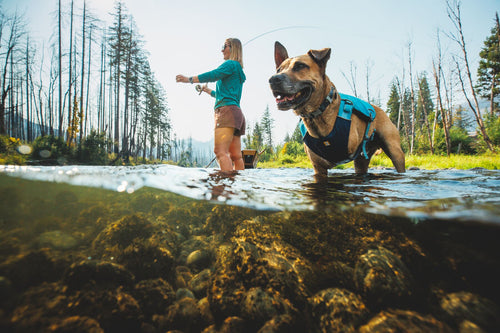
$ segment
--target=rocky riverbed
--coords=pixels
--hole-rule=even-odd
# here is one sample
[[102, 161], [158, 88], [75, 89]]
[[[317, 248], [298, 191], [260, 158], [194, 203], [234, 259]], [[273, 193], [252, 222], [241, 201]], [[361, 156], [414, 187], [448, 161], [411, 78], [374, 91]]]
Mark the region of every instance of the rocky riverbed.
[[409, 219], [384, 216], [345, 209], [322, 211], [266, 211], [189, 199], [165, 191], [143, 188], [131, 194], [53, 183], [29, 181], [0, 175], [0, 332], [362, 332], [500, 332], [500, 288], [498, 284], [500, 269], [500, 228], [493, 224], [426, 219], [418, 222]]

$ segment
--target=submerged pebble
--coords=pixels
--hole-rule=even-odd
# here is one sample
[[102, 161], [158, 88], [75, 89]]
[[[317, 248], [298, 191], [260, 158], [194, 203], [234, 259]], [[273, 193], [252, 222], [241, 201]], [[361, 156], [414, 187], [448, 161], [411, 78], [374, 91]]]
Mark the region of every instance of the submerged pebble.
[[209, 251], [205, 250], [195, 250], [189, 254], [186, 260], [186, 264], [191, 267], [204, 268], [208, 267], [210, 264], [210, 258], [211, 256]]

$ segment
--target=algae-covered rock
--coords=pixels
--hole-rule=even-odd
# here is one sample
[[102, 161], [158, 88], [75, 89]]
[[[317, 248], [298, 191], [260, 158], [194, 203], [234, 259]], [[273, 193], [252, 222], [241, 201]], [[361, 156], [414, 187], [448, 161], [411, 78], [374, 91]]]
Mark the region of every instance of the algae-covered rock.
[[365, 320], [369, 313], [367, 308], [359, 296], [345, 289], [334, 288], [330, 288], [321, 291], [312, 296], [309, 300], [312, 316], [317, 327], [323, 332], [356, 332], [356, 328]]
[[93, 250], [98, 254], [103, 254], [110, 251], [114, 247], [118, 247], [119, 249], [123, 249], [130, 245], [135, 239], [147, 239], [154, 233], [154, 225], [145, 218], [135, 215], [130, 216], [126, 216], [119, 220], [111, 224], [107, 227], [97, 236], [92, 245]]
[[72, 290], [84, 290], [89, 287], [107, 288], [111, 287], [128, 286], [132, 286], [135, 277], [126, 269], [121, 265], [115, 263], [97, 260], [85, 260], [80, 262], [72, 264], [64, 274], [63, 283]]
[[390, 310], [386, 311], [383, 311], [375, 316], [366, 324], [359, 328], [359, 333], [375, 333], [398, 332], [426, 333], [431, 332], [450, 333], [454, 332], [448, 325], [436, 319], [430, 315], [423, 315], [414, 311], [398, 310]]
[[104, 331], [96, 320], [92, 318], [84, 316], [72, 316], [63, 319], [58, 322], [51, 325], [48, 329], [48, 331], [56, 333], [104, 333]]
[[121, 286], [117, 288], [95, 289], [74, 291], [76, 292], [68, 297], [67, 309], [64, 311], [70, 314], [90, 317], [96, 319], [105, 332], [139, 332], [144, 317], [138, 302], [132, 295], [125, 291]]
[[166, 279], [170, 278], [169, 282], [172, 282], [174, 267], [174, 259], [170, 251], [158, 243], [147, 240], [139, 240], [134, 242], [117, 255], [116, 260], [119, 263], [125, 266], [129, 271], [133, 273], [137, 280], [158, 278], [162, 277]]
[[37, 285], [43, 282], [50, 282], [58, 280], [63, 274], [69, 263], [67, 259], [58, 257], [50, 250], [46, 248], [24, 253], [11, 257], [6, 261], [0, 265], [0, 274], [6, 277], [11, 281], [14, 288], [21, 289]]
[[205, 269], [199, 273], [193, 276], [193, 277], [189, 283], [190, 288], [197, 297], [201, 298], [205, 297], [208, 289], [210, 285], [210, 280], [212, 273], [210, 269]]
[[287, 314], [279, 315], [274, 317], [269, 320], [259, 329], [257, 333], [278, 333], [299, 332], [303, 332], [308, 330], [304, 327], [300, 327], [296, 325], [296, 322], [291, 315]]
[[167, 308], [165, 316], [155, 316], [154, 320], [159, 328], [162, 332], [177, 330], [187, 333], [201, 332], [203, 328], [207, 326], [207, 323], [203, 321], [200, 310], [197, 305], [197, 301], [191, 298], [183, 298]]
[[396, 256], [390, 251], [382, 247], [370, 250], [359, 258], [356, 264], [355, 271], [355, 280], [358, 290], [366, 296], [371, 303], [378, 304], [383, 304], [398, 301], [411, 295], [413, 286], [413, 279], [406, 265]]
[[[176, 255], [177, 247], [177, 236], [166, 223], [153, 223], [144, 217], [136, 215], [130, 215], [110, 224], [102, 231], [97, 236], [92, 244], [93, 256], [104, 259], [113, 259], [117, 257], [129, 257], [133, 260], [133, 255], [129, 252], [141, 248], [140, 252], [144, 255], [151, 251], [156, 252], [161, 258], [172, 257]], [[145, 278], [153, 278], [157, 276], [146, 275]], [[135, 264], [131, 263], [132, 267]]]
[[132, 292], [133, 297], [137, 300], [144, 314], [151, 317], [154, 314], [160, 314], [164, 313], [168, 306], [172, 305], [175, 300], [175, 293], [171, 285], [159, 277], [158, 279], [143, 280], [136, 284]]
[[285, 314], [289, 314], [290, 310], [285, 301], [281, 299], [279, 293], [274, 293], [266, 292], [259, 287], [249, 288], [245, 295], [241, 307], [241, 316], [249, 321], [251, 325], [257, 328], [261, 326], [267, 321], [276, 316]]
[[445, 295], [441, 300], [440, 305], [442, 312], [446, 319], [458, 326], [464, 321], [469, 321], [477, 325], [487, 331], [500, 331], [500, 310], [498, 306], [490, 300], [470, 292], [466, 292], [462, 291]]

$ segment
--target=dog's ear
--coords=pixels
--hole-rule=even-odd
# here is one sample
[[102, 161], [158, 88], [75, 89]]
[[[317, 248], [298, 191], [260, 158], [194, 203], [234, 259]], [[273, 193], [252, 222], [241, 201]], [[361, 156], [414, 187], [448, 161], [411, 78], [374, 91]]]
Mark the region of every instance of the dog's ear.
[[323, 71], [325, 70], [327, 61], [329, 60], [331, 53], [331, 49], [329, 48], [322, 48], [324, 49], [316, 50], [309, 50], [308, 54], [320, 67]]
[[278, 68], [284, 60], [285, 60], [289, 57], [286, 49], [282, 44], [277, 41], [275, 43], [275, 58], [276, 68]]

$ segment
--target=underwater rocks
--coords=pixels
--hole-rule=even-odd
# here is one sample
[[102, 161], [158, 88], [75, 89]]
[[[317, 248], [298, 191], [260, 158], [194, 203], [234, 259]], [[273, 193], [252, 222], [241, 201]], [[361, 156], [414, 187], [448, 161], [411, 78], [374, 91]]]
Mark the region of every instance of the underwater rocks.
[[477, 326], [484, 329], [486, 331], [494, 331], [500, 327], [500, 310], [498, 306], [488, 299], [472, 293], [463, 291], [445, 295], [440, 302], [440, 306], [444, 316], [447, 320], [458, 326], [462, 326], [466, 327]]
[[446, 324], [437, 320], [432, 316], [428, 315], [423, 315], [413, 311], [397, 310], [390, 310], [386, 311], [382, 311], [371, 319], [367, 324], [360, 327], [359, 332], [362, 333], [375, 333], [398, 332], [426, 333], [431, 332], [450, 333], [455, 332]]
[[72, 264], [66, 272], [62, 280], [64, 284], [73, 290], [85, 290], [86, 288], [95, 287], [103, 288], [123, 286], [131, 286], [134, 280], [134, 276], [122, 266], [118, 264], [109, 262], [94, 260], [86, 260], [78, 263]]
[[356, 264], [354, 276], [357, 288], [373, 303], [378, 304], [384, 304], [392, 302], [396, 302], [411, 295], [412, 291], [413, 279], [408, 269], [402, 261], [390, 251], [380, 246], [378, 248], [368, 250], [368, 252], [360, 256]]
[[26, 253], [22, 253], [16, 256], [13, 256], [4, 262], [0, 264], [0, 275], [8, 278], [11, 282], [14, 288], [20, 290], [46, 282], [56, 281], [61, 278], [65, 270], [69, 265], [69, 258], [61, 258], [55, 255], [51, 250], [45, 248], [43, 249], [30, 251]]
[[[488, 273], [484, 268], [499, 264], [499, 260], [481, 261], [473, 275], [464, 270], [467, 266], [457, 264], [467, 249], [466, 240], [455, 246], [452, 239], [446, 242], [446, 251], [441, 251], [440, 233], [418, 239], [432, 229], [415, 230], [415, 225], [371, 215], [315, 212], [259, 212], [226, 205], [213, 206], [180, 198], [165, 198], [157, 193], [122, 195], [120, 200], [101, 200], [84, 209], [77, 218], [43, 218], [47, 226], [35, 232], [12, 229], [0, 235], [0, 332], [74, 332], [205, 333], [240, 332], [244, 333], [315, 332], [499, 332], [498, 297], [487, 298], [489, 289], [497, 296], [496, 283], [477, 289], [468, 277]], [[68, 205], [85, 202], [80, 198], [69, 198]], [[465, 253], [476, 260], [483, 260], [474, 251]], [[72, 245], [68, 236], [79, 242]]]
[[362, 300], [361, 297], [345, 289], [331, 288], [319, 292], [312, 296], [308, 303], [310, 303], [312, 316], [319, 325], [320, 332], [356, 332], [356, 327], [363, 323], [368, 316], [369, 312]]

